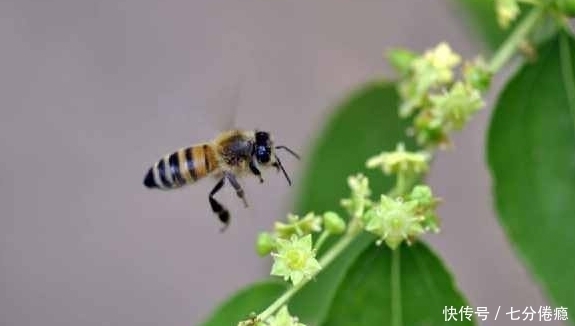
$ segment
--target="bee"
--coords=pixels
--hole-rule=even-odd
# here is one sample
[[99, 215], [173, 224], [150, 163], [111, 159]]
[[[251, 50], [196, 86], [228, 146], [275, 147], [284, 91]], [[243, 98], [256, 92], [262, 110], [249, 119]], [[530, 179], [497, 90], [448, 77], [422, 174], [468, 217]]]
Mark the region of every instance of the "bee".
[[193, 183], [200, 179], [209, 175], [214, 175], [219, 179], [214, 187], [210, 192], [208, 198], [211, 209], [224, 225], [222, 231], [226, 229], [230, 221], [230, 215], [227, 208], [214, 198], [215, 194], [222, 188], [227, 180], [234, 189], [238, 197], [242, 200], [245, 207], [248, 206], [244, 191], [236, 178], [251, 173], [259, 179], [260, 183], [264, 181], [259, 167], [274, 167], [278, 172], [282, 171], [289, 185], [291, 185], [291, 180], [275, 152], [276, 149], [283, 149], [298, 159], [300, 156], [286, 146], [275, 146], [269, 132], [257, 131], [230, 130], [219, 135], [213, 141], [194, 145], [190, 147], [180, 149], [164, 157], [154, 164], [146, 173], [143, 183], [146, 187], [167, 190], [179, 188], [185, 185]]

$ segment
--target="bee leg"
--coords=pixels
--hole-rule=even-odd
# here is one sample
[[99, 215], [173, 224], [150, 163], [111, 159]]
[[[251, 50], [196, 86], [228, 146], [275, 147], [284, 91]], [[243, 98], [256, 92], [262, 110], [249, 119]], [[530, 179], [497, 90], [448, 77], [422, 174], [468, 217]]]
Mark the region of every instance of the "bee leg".
[[245, 207], [249, 207], [248, 206], [247, 200], [246, 200], [244, 195], [244, 191], [233, 173], [229, 172], [225, 172], [225, 178], [227, 178], [235, 190], [237, 195], [243, 202]]
[[275, 163], [272, 163], [272, 166], [276, 168], [276, 172], [279, 173], [280, 171], [280, 167], [278, 163], [277, 162], [273, 162]]
[[212, 211], [217, 214], [219, 219], [224, 225], [221, 230], [222, 233], [228, 226], [229, 224], [230, 215], [228, 210], [221, 204], [215, 199], [213, 197], [222, 187], [224, 184], [225, 178], [221, 178], [215, 186], [211, 191], [209, 195], [209, 201]]
[[291, 180], [288, 175], [281, 163], [281, 162], [277, 156], [275, 154], [274, 156], [276, 160], [275, 160], [272, 165], [276, 168], [279, 173], [280, 169], [283, 173], [289, 185], [291, 186]]
[[259, 169], [257, 167], [254, 161], [250, 161], [249, 163], [249, 167], [252, 173], [258, 177], [261, 184], [262, 183], [264, 182], [264, 181], [261, 175], [261, 173]]

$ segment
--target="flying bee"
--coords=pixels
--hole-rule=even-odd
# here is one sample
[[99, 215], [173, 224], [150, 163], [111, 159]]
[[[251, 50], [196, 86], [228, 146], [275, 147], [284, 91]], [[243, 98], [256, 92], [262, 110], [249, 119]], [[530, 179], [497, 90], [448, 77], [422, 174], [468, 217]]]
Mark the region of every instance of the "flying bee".
[[285, 146], [274, 146], [270, 133], [262, 131], [252, 131], [232, 130], [222, 133], [210, 142], [197, 144], [187, 148], [182, 148], [171, 154], [165, 156], [153, 165], [148, 171], [143, 182], [146, 187], [166, 190], [179, 188], [187, 184], [191, 184], [208, 175], [215, 175], [219, 180], [209, 194], [208, 199], [212, 210], [224, 225], [223, 230], [229, 225], [230, 215], [226, 207], [216, 200], [214, 196], [223, 186], [226, 180], [231, 184], [237, 195], [243, 201], [244, 207], [248, 206], [244, 191], [236, 178], [250, 173], [259, 178], [261, 184], [264, 180], [258, 167], [274, 167], [278, 171], [282, 171], [289, 185], [291, 185], [291, 180], [275, 152], [275, 149], [283, 149], [299, 159], [299, 155]]

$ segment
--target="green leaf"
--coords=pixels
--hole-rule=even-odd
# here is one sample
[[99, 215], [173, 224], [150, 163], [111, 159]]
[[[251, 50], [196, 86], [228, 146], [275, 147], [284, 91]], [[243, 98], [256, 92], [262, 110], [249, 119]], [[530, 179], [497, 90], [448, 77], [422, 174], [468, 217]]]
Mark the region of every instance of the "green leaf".
[[266, 281], [268, 282], [256, 283], [241, 290], [215, 310], [210, 318], [201, 325], [206, 326], [236, 325], [242, 320], [248, 319], [251, 312], [257, 313], [263, 310], [267, 307], [286, 290], [287, 286], [286, 282], [274, 281]]
[[[394, 183], [394, 180], [383, 176], [380, 170], [366, 170], [365, 163], [368, 158], [383, 151], [394, 150], [398, 142], [404, 142], [407, 149], [415, 149], [414, 143], [406, 138], [406, 131], [409, 121], [399, 119], [397, 111], [399, 101], [394, 85], [390, 83], [373, 82], [356, 91], [342, 104], [337, 108], [313, 147], [309, 159], [309, 163], [303, 177], [296, 207], [299, 213], [314, 211], [319, 214], [329, 210], [337, 210], [345, 217], [344, 211], [339, 208], [340, 199], [348, 197], [350, 192], [346, 181], [348, 176], [360, 172], [368, 176], [374, 196], [388, 192]], [[293, 298], [290, 304], [290, 311], [305, 323], [318, 325], [325, 317], [338, 286], [349, 267], [364, 248], [374, 241], [372, 237], [365, 235], [360, 237], [341, 254], [339, 258], [321, 272], [315, 281], [311, 282]]]
[[575, 72], [573, 63], [575, 59], [575, 41], [567, 34], [561, 34], [538, 49], [538, 60], [533, 64], [524, 65], [503, 91], [497, 103], [490, 125], [488, 140], [488, 162], [491, 170], [495, 200], [500, 222], [528, 267], [554, 301], [556, 306], [568, 307], [570, 312], [575, 310], [575, 116]]
[[[401, 296], [400, 300], [402, 325], [419, 326], [447, 325], [455, 320], [446, 321], [445, 308], [449, 309], [453, 307], [457, 325], [475, 325], [472, 309], [469, 314], [471, 321], [465, 318], [461, 321], [460, 308], [469, 306], [456, 288], [452, 277], [443, 265], [439, 258], [423, 243], [417, 243], [412, 246], [403, 246], [399, 248], [400, 284]], [[324, 326], [371, 325], [391, 325], [392, 318], [391, 261], [392, 251], [385, 246], [378, 247], [374, 245], [366, 249], [351, 267], [338, 291]]]

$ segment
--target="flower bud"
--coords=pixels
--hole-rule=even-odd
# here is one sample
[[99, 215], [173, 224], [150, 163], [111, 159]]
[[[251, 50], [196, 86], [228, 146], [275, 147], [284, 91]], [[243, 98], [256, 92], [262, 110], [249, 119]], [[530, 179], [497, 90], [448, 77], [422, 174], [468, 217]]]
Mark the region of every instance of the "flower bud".
[[336, 213], [331, 211], [329, 212], [324, 213], [323, 218], [324, 227], [329, 233], [334, 234], [340, 234], [344, 232], [346, 228], [346, 224], [344, 220]]
[[275, 240], [271, 234], [267, 232], [263, 232], [258, 235], [258, 236], [256, 244], [256, 248], [257, 252], [260, 256], [264, 256], [270, 253], [275, 247]]
[[508, 28], [511, 23], [516, 19], [520, 12], [520, 9], [517, 0], [496, 0], [496, 8], [497, 20], [500, 26], [505, 29]]

